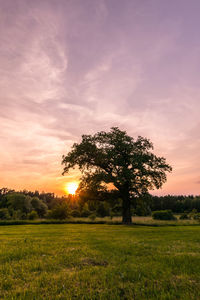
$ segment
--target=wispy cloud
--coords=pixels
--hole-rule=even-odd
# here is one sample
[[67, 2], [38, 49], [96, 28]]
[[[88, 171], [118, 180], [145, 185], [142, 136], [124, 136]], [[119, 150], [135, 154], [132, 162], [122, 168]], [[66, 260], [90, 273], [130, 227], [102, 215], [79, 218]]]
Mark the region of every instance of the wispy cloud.
[[166, 157], [173, 166], [174, 171], [161, 193], [199, 193], [199, 149], [200, 145], [199, 126], [199, 112], [200, 108], [199, 89], [199, 34], [198, 30], [200, 23], [198, 13], [200, 6], [198, 1], [177, 0], [169, 3], [157, 1], [119, 1], [109, 0], [95, 1], [91, 0], [81, 1], [55, 1], [0, 0], [0, 32], [1, 36], [0, 57], [0, 122], [1, 126], [0, 137], [0, 181], [2, 186], [55, 191], [60, 194], [64, 181], [79, 176], [76, 170], [69, 174], [67, 178], [61, 176], [62, 168], [60, 164], [62, 154], [66, 153], [74, 142], [79, 140], [82, 133], [93, 133], [100, 130], [107, 130], [114, 125], [127, 130], [129, 134], [136, 136], [140, 134], [152, 139], [157, 153]]

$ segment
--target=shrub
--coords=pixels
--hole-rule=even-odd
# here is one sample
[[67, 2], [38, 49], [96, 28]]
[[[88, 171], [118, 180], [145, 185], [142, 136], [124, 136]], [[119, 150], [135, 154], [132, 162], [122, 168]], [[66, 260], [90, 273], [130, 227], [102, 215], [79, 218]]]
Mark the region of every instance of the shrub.
[[81, 217], [88, 217], [91, 213], [89, 210], [85, 209], [81, 212]]
[[10, 219], [10, 215], [8, 209], [7, 208], [3, 208], [1, 209], [0, 210], [0, 219], [3, 220], [9, 220]]
[[28, 219], [30, 220], [34, 220], [39, 218], [37, 217], [39, 217], [37, 212], [34, 210], [32, 211], [28, 214]]
[[200, 221], [200, 213], [197, 213], [193, 215], [193, 219], [196, 220]]
[[152, 214], [153, 219], [158, 220], [176, 220], [176, 218], [173, 214], [171, 210], [163, 210], [161, 211], [154, 211]]
[[194, 215], [195, 216], [198, 215], [198, 211], [195, 209], [194, 209], [189, 213], [189, 217], [195, 219]]
[[80, 211], [76, 209], [77, 210], [73, 210], [71, 214], [73, 216], [71, 217], [77, 218], [81, 217]]
[[96, 214], [94, 213], [90, 215], [89, 218], [90, 220], [94, 221], [96, 218]]
[[182, 220], [186, 220], [190, 219], [190, 218], [187, 213], [183, 213], [180, 217], [179, 219]]

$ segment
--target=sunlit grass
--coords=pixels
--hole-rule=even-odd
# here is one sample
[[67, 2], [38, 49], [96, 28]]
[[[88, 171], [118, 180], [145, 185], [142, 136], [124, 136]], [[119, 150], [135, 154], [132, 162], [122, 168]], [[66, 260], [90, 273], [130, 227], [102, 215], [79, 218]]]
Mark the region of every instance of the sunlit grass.
[[0, 227], [0, 299], [184, 299], [200, 299], [200, 226], [193, 226], [161, 227], [100, 225], [74, 224], [6, 226]]

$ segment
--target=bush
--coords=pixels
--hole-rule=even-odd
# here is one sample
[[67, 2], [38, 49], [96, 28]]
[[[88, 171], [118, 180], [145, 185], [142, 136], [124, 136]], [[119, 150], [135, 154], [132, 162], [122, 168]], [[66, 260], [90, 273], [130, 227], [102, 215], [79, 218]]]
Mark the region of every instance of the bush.
[[182, 220], [189, 220], [190, 218], [187, 213], [183, 213], [180, 217], [179, 219]]
[[96, 218], [96, 214], [94, 213], [90, 215], [89, 218], [90, 220], [94, 221]]
[[30, 220], [34, 220], [39, 218], [38, 213], [34, 210], [32, 211], [28, 214], [28, 219]]
[[158, 220], [176, 220], [176, 218], [173, 214], [171, 210], [163, 210], [161, 211], [154, 211], [152, 215], [153, 219]]
[[81, 216], [80, 211], [76, 209], [77, 210], [73, 210], [71, 214], [72, 216], [72, 217], [76, 218], [80, 218]]
[[10, 215], [8, 209], [7, 208], [3, 208], [1, 209], [0, 210], [0, 219], [3, 220], [9, 220], [10, 219]]
[[195, 216], [198, 215], [198, 211], [195, 209], [194, 209], [189, 213], [189, 217], [195, 219], [194, 215]]
[[91, 213], [89, 210], [85, 209], [83, 211], [82, 209], [81, 216], [81, 217], [85, 217], [83, 218], [88, 217], [89, 217], [89, 216]]
[[193, 215], [193, 219], [196, 220], [200, 221], [200, 213], [197, 213]]

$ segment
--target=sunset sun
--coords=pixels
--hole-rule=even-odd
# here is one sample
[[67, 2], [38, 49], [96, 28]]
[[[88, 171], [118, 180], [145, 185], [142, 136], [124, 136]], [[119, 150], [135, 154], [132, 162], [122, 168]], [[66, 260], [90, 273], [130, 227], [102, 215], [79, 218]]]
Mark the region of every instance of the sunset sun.
[[70, 182], [66, 184], [65, 189], [66, 193], [74, 195], [75, 194], [78, 187], [78, 182]]

